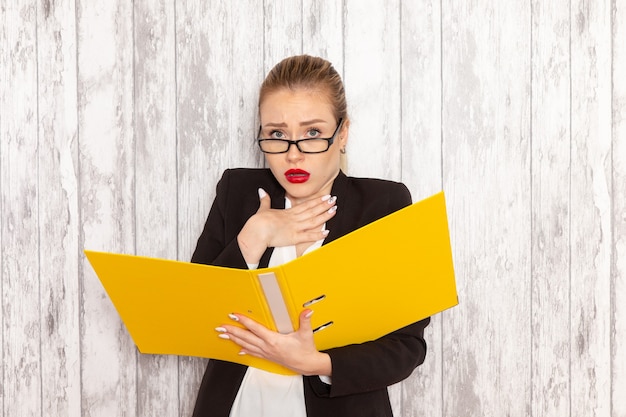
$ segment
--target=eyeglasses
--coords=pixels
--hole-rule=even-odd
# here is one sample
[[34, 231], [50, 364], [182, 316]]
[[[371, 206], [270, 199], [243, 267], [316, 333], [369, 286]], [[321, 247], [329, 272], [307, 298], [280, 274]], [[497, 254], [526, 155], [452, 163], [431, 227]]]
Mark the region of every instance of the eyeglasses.
[[[301, 153], [310, 154], [322, 153], [328, 151], [343, 123], [343, 119], [339, 119], [339, 122], [335, 131], [330, 138], [309, 138], [297, 140], [275, 139], [270, 138], [266, 139], [258, 138], [257, 142], [262, 152], [268, 154], [276, 154], [287, 153], [292, 145], [295, 145]], [[261, 132], [261, 127], [259, 130], [259, 136]]]

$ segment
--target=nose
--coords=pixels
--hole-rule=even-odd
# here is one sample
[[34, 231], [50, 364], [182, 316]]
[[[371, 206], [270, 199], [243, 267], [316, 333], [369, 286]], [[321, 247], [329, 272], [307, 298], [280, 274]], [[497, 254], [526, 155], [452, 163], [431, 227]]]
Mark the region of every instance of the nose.
[[287, 160], [292, 161], [296, 161], [301, 160], [304, 156], [304, 155], [298, 148], [295, 143], [291, 143], [286, 154]]

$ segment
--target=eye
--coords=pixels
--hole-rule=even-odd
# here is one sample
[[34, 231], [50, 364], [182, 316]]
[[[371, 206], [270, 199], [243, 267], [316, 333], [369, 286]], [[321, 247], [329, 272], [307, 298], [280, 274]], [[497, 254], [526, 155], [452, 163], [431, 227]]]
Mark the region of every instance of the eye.
[[284, 133], [278, 130], [274, 130], [270, 132], [270, 136], [269, 137], [273, 139], [283, 139], [285, 138]]
[[320, 136], [321, 134], [320, 130], [319, 130], [315, 128], [312, 128], [307, 131], [307, 137], [310, 138], [316, 138]]

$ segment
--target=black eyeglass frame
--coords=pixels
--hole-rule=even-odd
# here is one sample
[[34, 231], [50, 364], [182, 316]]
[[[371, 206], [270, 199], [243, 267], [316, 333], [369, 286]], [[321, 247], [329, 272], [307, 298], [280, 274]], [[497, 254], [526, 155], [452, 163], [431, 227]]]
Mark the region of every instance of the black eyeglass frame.
[[[280, 154], [289, 152], [291, 145], [295, 145], [299, 152], [306, 154], [317, 154], [327, 152], [330, 148], [333, 143], [336, 136], [343, 124], [343, 118], [340, 118], [336, 129], [331, 137], [327, 138], [308, 138], [296, 140], [279, 139], [267, 138], [258, 138], [257, 143], [261, 151], [266, 154]], [[300, 148], [299, 143], [306, 141], [310, 141], [312, 140], [323, 140], [327, 141], [327, 148], [322, 151], [304, 151]], [[286, 150], [278, 152], [272, 152], [264, 151], [261, 146], [261, 142], [270, 140], [273, 141], [278, 141], [287, 143], [288, 145]], [[262, 126], [260, 126], [258, 136], [261, 134]]]

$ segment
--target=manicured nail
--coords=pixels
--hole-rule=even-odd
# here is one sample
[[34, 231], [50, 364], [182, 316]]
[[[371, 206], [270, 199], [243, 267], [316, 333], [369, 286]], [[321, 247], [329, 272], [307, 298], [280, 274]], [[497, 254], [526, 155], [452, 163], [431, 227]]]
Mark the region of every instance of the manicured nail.
[[331, 207], [328, 211], [329, 215], [330, 214], [334, 213], [337, 209], [338, 206], [334, 205], [336, 206]]
[[218, 337], [223, 339], [228, 340], [230, 339], [230, 336], [227, 334], [222, 334], [224, 333], [220, 334], [219, 333]]
[[242, 356], [246, 355], [246, 352], [242, 351], [240, 351], [239, 350], [238, 355]]
[[328, 199], [328, 204], [334, 204], [336, 202], [337, 198], [336, 196], [332, 196], [332, 197]]
[[330, 199], [331, 195], [329, 194], [327, 195], [325, 195], [322, 197], [321, 198], [322, 201], [326, 201]]
[[260, 199], [264, 198], [268, 194], [261, 188], [258, 189], [258, 194]]
[[235, 315], [231, 313], [227, 315], [229, 316], [228, 317], [233, 320], [238, 322], [239, 320], [239, 318]]
[[305, 316], [305, 318], [309, 318], [313, 315], [314, 311], [312, 310], [310, 310]]
[[223, 327], [217, 327], [214, 329], [218, 332], [222, 333], [226, 333], [227, 331], [227, 329]]

